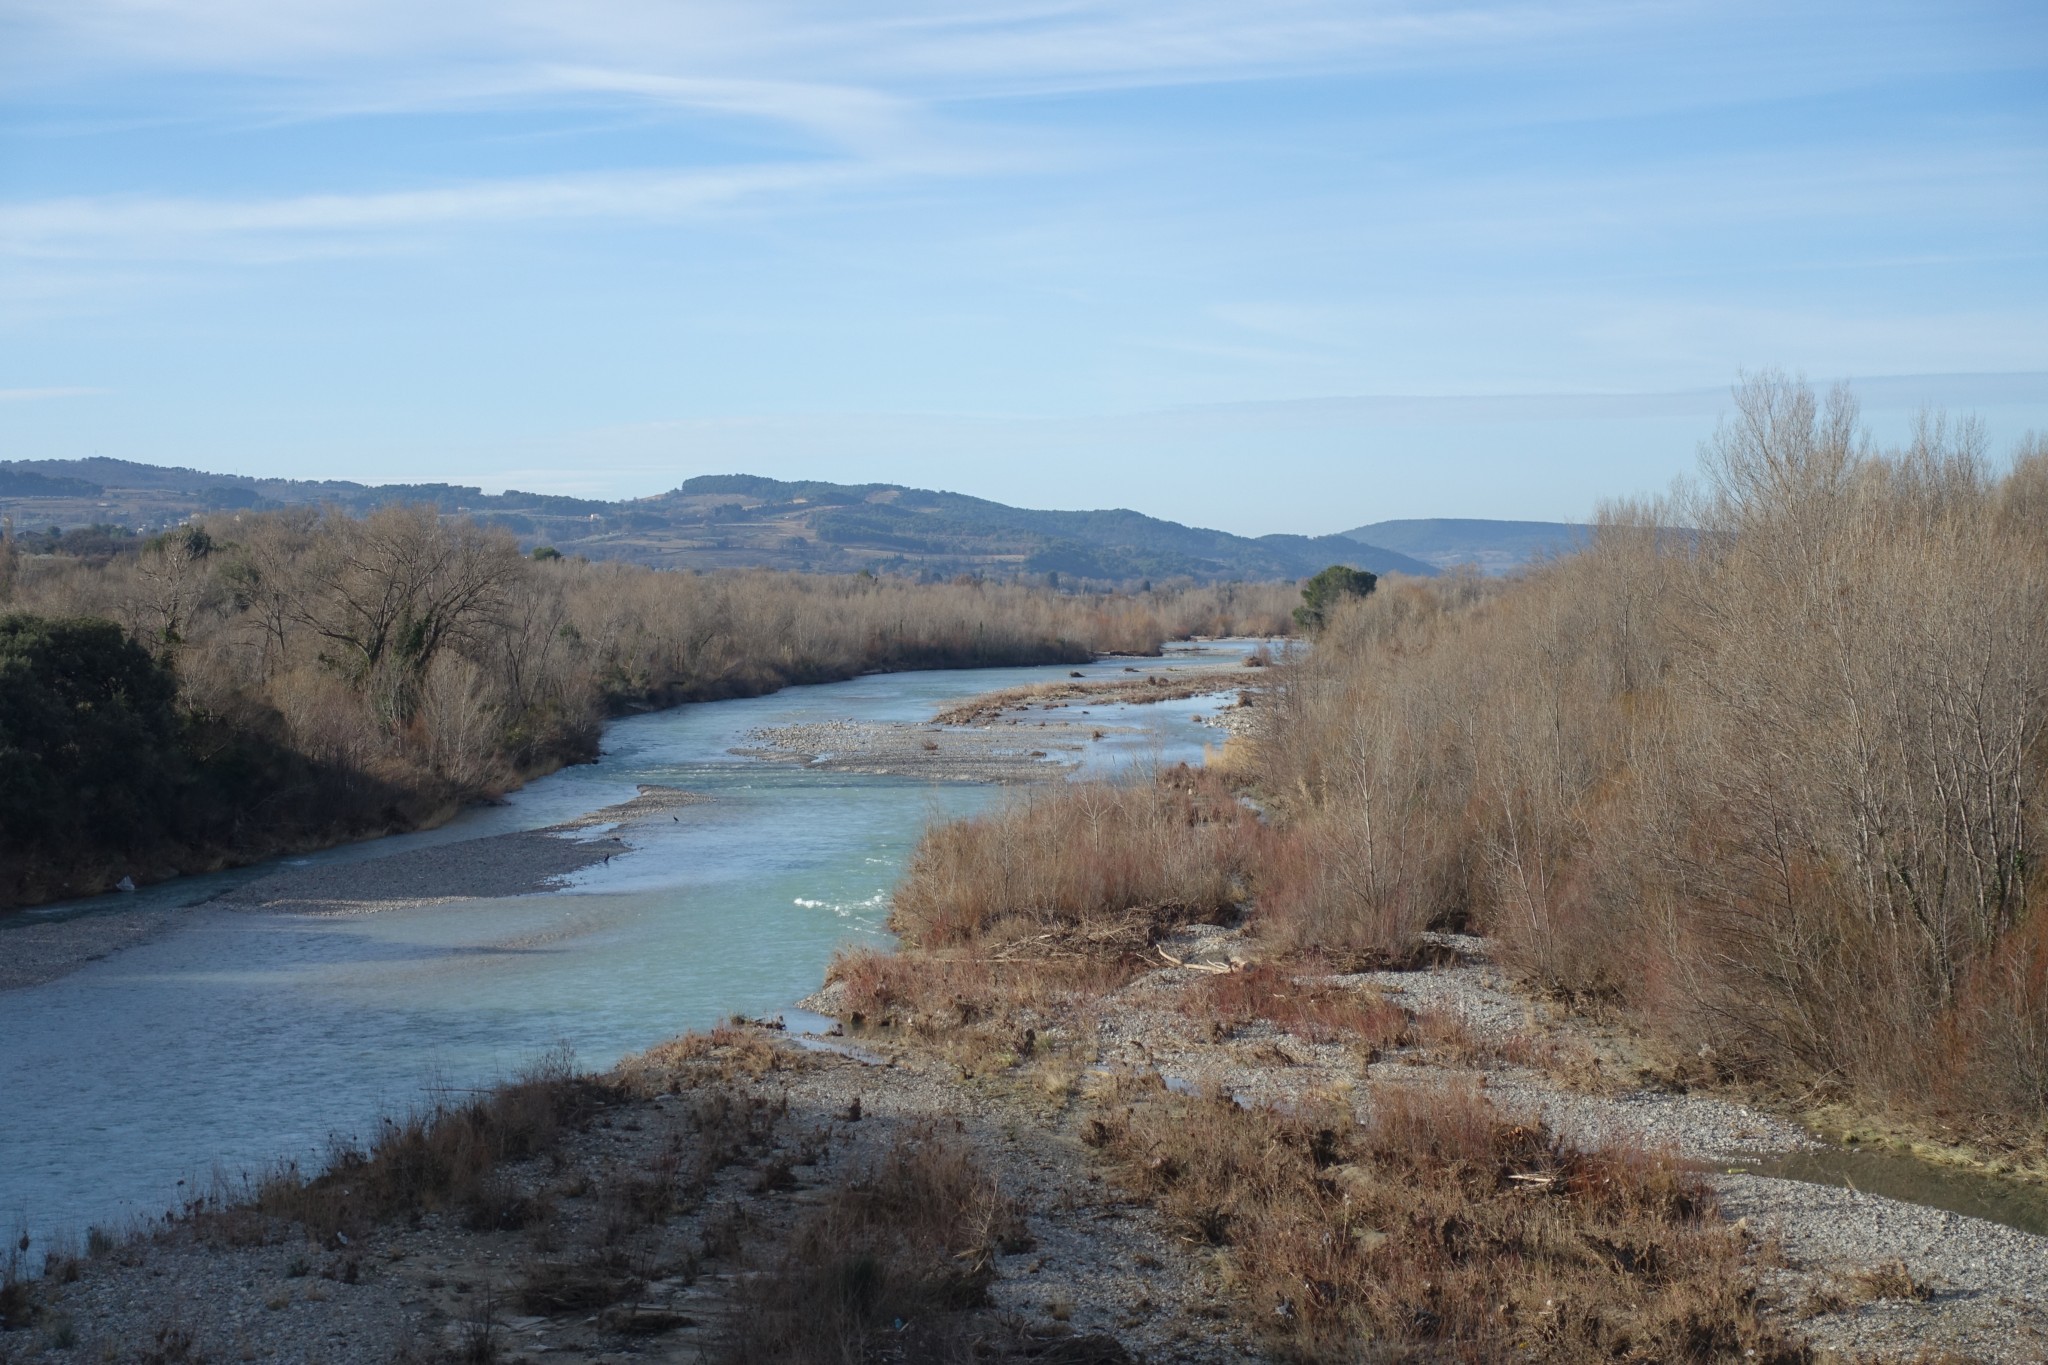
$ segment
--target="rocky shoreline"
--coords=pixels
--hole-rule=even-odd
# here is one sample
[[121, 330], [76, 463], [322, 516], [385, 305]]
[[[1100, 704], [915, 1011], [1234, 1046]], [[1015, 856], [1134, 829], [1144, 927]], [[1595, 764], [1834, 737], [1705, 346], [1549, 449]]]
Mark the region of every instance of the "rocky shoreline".
[[[169, 1336], [194, 1360], [456, 1360], [486, 1338], [501, 1360], [698, 1360], [730, 1336], [737, 1299], [765, 1264], [746, 1248], [773, 1246], [835, 1185], [918, 1133], [955, 1133], [1022, 1210], [1027, 1235], [991, 1258], [987, 1313], [1014, 1342], [1087, 1343], [1087, 1360], [1214, 1361], [1269, 1358], [1255, 1335], [1220, 1313], [1209, 1259], [1111, 1181], [1086, 1134], [1098, 1097], [1120, 1085], [1181, 1086], [1231, 1096], [1238, 1105], [1281, 1106], [1335, 1093], [1365, 1107], [1380, 1086], [1476, 1085], [1507, 1113], [1528, 1113], [1581, 1140], [1675, 1151], [1705, 1167], [1811, 1140], [1784, 1121], [1722, 1098], [1646, 1088], [1606, 1044], [1513, 990], [1475, 939], [1449, 941], [1453, 954], [1426, 970], [1302, 978], [1303, 984], [1395, 1002], [1421, 1023], [1417, 1042], [1374, 1057], [1265, 1022], [1216, 1037], [1182, 999], [1250, 958], [1240, 933], [1202, 926], [1160, 942], [1160, 965], [1098, 1003], [1088, 1019], [1046, 1017], [1040, 1036], [1066, 1045], [971, 1068], [897, 1030], [867, 1030], [856, 1039], [804, 1036], [771, 1020], [628, 1060], [610, 1079], [620, 1093], [551, 1159], [513, 1168], [509, 1195], [549, 1209], [546, 1228], [474, 1229], [446, 1211], [340, 1239], [251, 1214], [206, 1210], [58, 1268], [38, 1289], [37, 1327], [0, 1334], [0, 1361], [143, 1357]], [[1724, 1212], [1747, 1232], [1769, 1318], [1840, 1359], [2033, 1361], [2048, 1353], [2048, 1240], [1950, 1213], [1796, 1181], [1710, 1174]], [[603, 1192], [658, 1166], [682, 1138], [682, 1114], [699, 1090], [737, 1097], [773, 1119], [686, 1210], [652, 1219], [634, 1233], [632, 1286], [600, 1310], [535, 1311], [535, 1283], [579, 1246], [605, 1243]], [[829, 986], [803, 1003], [827, 1014], [841, 1003]]]

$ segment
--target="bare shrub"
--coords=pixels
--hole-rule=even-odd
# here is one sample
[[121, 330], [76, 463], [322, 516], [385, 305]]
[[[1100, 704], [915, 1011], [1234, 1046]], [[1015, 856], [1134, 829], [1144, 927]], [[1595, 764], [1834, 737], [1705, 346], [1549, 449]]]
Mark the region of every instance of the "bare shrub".
[[895, 893], [890, 923], [910, 952], [900, 958], [863, 949], [841, 954], [829, 975], [844, 986], [850, 1011], [873, 1023], [907, 1012], [953, 1028], [1000, 1016], [1009, 1009], [1108, 989], [1161, 960], [1148, 952], [1160, 933], [1179, 924], [1228, 920], [1247, 896], [1263, 828], [1211, 774], [1179, 766], [1149, 782], [1072, 784], [1022, 795], [988, 815], [935, 825], [927, 831]]
[[2038, 516], [2048, 459], [2031, 439], [2002, 478], [1990, 467], [1980, 426], [1928, 416], [1904, 449], [1879, 454], [1859, 432], [1853, 400], [1765, 374], [1738, 390], [1735, 413], [1704, 453], [1705, 483], [1671, 501], [1607, 508], [1582, 551], [1503, 584], [1394, 584], [1335, 613], [1313, 653], [1286, 661], [1250, 767], [1297, 843], [1257, 922], [1279, 947], [1395, 943], [1416, 924], [1483, 926], [1525, 976], [1571, 999], [1621, 1001], [1688, 1055], [1709, 1047], [1721, 1067], [1916, 1113], [1981, 1139], [2037, 1143], [2048, 1129], [2048, 1003], [2037, 908], [2048, 681], [2048, 521]]
[[1189, 1097], [1152, 1089], [1128, 1093], [1104, 1110], [1088, 1131], [1127, 1184], [1156, 1201], [1186, 1239], [1220, 1249], [1219, 1275], [1237, 1314], [1293, 1359], [1349, 1358], [1366, 1341], [1392, 1358], [1717, 1359], [1801, 1360], [1804, 1355], [1760, 1320], [1740, 1233], [1720, 1221], [1704, 1183], [1666, 1159], [1635, 1152], [1579, 1152], [1558, 1144], [1539, 1122], [1503, 1115], [1475, 1089], [1443, 1086], [1382, 1086], [1372, 1088], [1369, 1118], [1361, 1124], [1339, 1104], [1306, 1105], [1294, 1112], [1243, 1108], [1225, 1096]]
[[1408, 1039], [1411, 1024], [1407, 1012], [1375, 992], [1354, 991], [1301, 979], [1275, 964], [1257, 964], [1244, 969], [1210, 976], [1187, 993], [1183, 1007], [1191, 1015], [1212, 1020], [1225, 1034], [1261, 1020], [1312, 1042], [1354, 1042], [1373, 1050], [1401, 1045]]
[[1027, 1245], [1021, 1211], [977, 1165], [963, 1140], [925, 1124], [898, 1141], [884, 1157], [831, 1187], [820, 1207], [790, 1234], [778, 1257], [761, 1265], [764, 1272], [744, 1280], [719, 1360], [823, 1365], [872, 1358], [885, 1341], [895, 1358], [927, 1360], [977, 1359], [966, 1316], [985, 1305], [997, 1254]]

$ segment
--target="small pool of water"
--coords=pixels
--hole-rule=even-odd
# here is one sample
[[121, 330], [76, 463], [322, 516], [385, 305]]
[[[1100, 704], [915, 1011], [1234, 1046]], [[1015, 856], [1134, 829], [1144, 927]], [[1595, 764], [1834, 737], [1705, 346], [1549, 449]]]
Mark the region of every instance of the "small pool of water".
[[2048, 1236], [2048, 1187], [1945, 1166], [1898, 1152], [1833, 1147], [1783, 1154], [1738, 1168], [1758, 1174], [1840, 1187], [1976, 1217], [2038, 1235]]
[[[266, 867], [195, 878], [0, 919], [0, 955], [11, 925], [151, 905], [177, 908], [171, 932], [42, 986], [0, 993], [0, 1235], [80, 1236], [88, 1226], [157, 1216], [220, 1171], [232, 1176], [287, 1158], [319, 1160], [332, 1137], [367, 1133], [379, 1116], [418, 1104], [431, 1083], [468, 1085], [506, 1075], [564, 1044], [584, 1066], [605, 1067], [624, 1053], [737, 1013], [768, 1014], [816, 988], [836, 947], [885, 939], [889, 891], [927, 822], [982, 810], [1002, 788], [827, 771], [733, 755], [754, 727], [819, 720], [916, 721], [977, 692], [1067, 677], [1061, 667], [891, 674], [637, 716], [610, 726], [599, 762], [561, 771], [438, 829], [328, 851], [299, 861], [344, 863], [501, 832], [545, 827], [634, 796], [641, 783], [685, 788], [712, 798], [632, 831], [633, 853], [577, 873], [563, 890], [504, 899], [460, 901], [348, 919], [228, 910], [205, 900]], [[1216, 702], [1199, 700], [1087, 709], [1112, 735], [1082, 752], [1086, 772], [1199, 759], [1217, 731], [1190, 723]], [[1128, 662], [1148, 672], [1233, 662], [1249, 642], [1176, 648], [1163, 660], [1104, 659], [1079, 671], [1120, 679]]]

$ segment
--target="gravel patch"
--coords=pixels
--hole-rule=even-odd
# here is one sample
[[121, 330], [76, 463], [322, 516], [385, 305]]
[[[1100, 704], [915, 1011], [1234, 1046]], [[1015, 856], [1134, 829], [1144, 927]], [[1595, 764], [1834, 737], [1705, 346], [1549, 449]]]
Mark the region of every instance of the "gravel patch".
[[175, 911], [168, 907], [91, 913], [60, 920], [42, 920], [25, 917], [34, 912], [19, 912], [9, 917], [14, 921], [0, 928], [0, 991], [38, 985], [61, 977], [89, 963], [149, 940], [166, 929]]
[[[709, 798], [672, 788], [642, 786], [639, 796], [553, 826], [419, 848], [361, 861], [285, 868], [233, 888], [215, 903], [235, 908], [334, 916], [350, 916], [464, 900], [519, 896], [555, 889], [567, 875], [632, 851], [626, 835], [634, 824]], [[592, 835], [593, 828], [610, 831]]]
[[1257, 685], [1262, 675], [1239, 668], [1214, 668], [1165, 665], [1151, 672], [1127, 665], [1124, 672], [1131, 677], [1076, 677], [981, 694], [946, 708], [934, 719], [944, 725], [984, 724], [1007, 716], [1062, 709], [1080, 703], [1107, 704], [1142, 704], [1220, 694]]
[[[1732, 1173], [1711, 1177], [1728, 1216], [1745, 1219], [1753, 1231], [1776, 1240], [1786, 1265], [1768, 1274], [1766, 1286], [1817, 1344], [1854, 1358], [1907, 1359], [1944, 1352], [1977, 1362], [2036, 1362], [2048, 1359], [2048, 1239], [1961, 1215], [1839, 1188]], [[1898, 1286], [1868, 1275], [1872, 1268], [1896, 1262], [1923, 1297], [1896, 1296]]]
[[[636, 797], [549, 827], [433, 846], [343, 863], [297, 867], [284, 863], [209, 900], [228, 907], [341, 916], [464, 900], [526, 895], [555, 888], [566, 875], [632, 850], [626, 835], [634, 825], [710, 798], [673, 788], [643, 785]], [[182, 907], [160, 906], [130, 910], [96, 910], [48, 920], [29, 910], [0, 917], [0, 991], [38, 985], [63, 977], [89, 963], [142, 943], [171, 928]]]
[[802, 762], [808, 767], [834, 771], [910, 776], [928, 780], [1003, 784], [1047, 781], [1062, 778], [1078, 766], [1078, 754], [1098, 737], [1129, 731], [1062, 721], [961, 728], [931, 724], [843, 721], [803, 723], [759, 728], [746, 734], [751, 744], [731, 751], [740, 756]]

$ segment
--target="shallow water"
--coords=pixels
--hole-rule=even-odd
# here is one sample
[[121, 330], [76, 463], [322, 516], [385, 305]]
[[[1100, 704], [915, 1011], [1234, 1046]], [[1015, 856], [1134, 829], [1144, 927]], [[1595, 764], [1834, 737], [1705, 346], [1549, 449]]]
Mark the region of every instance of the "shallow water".
[[1783, 1154], [1739, 1168], [1755, 1173], [1849, 1189], [1977, 1217], [2039, 1235], [2048, 1235], [2048, 1188], [1937, 1164], [1904, 1153], [1840, 1148], [1824, 1148]]
[[[560, 1044], [587, 1067], [732, 1014], [771, 1012], [816, 988], [833, 949], [848, 941], [886, 937], [887, 892], [927, 820], [983, 808], [1001, 788], [819, 771], [729, 754], [756, 726], [834, 719], [924, 721], [943, 703], [997, 688], [1067, 676], [1067, 667], [879, 675], [748, 699], [688, 706], [614, 723], [599, 762], [558, 773], [439, 829], [331, 851], [300, 861], [344, 862], [511, 830], [543, 827], [633, 796], [641, 782], [679, 787], [715, 798], [633, 830], [634, 853], [576, 874], [564, 890], [509, 899], [457, 902], [348, 919], [225, 910], [203, 899], [267, 867], [191, 879], [34, 913], [52, 918], [153, 904], [182, 906], [172, 932], [43, 986], [0, 993], [0, 1221], [46, 1238], [160, 1214], [218, 1171], [230, 1176], [287, 1158], [319, 1158], [332, 1135], [360, 1135], [380, 1116], [417, 1104], [431, 1084], [468, 1085], [506, 1075]], [[1088, 770], [1198, 759], [1217, 731], [1190, 722], [1216, 705], [1202, 700], [1090, 709], [1092, 722], [1136, 729], [1087, 748]], [[1144, 670], [1227, 662], [1243, 649], [1226, 644], [1173, 650]], [[1083, 666], [1089, 676], [1123, 677], [1123, 659]]]

